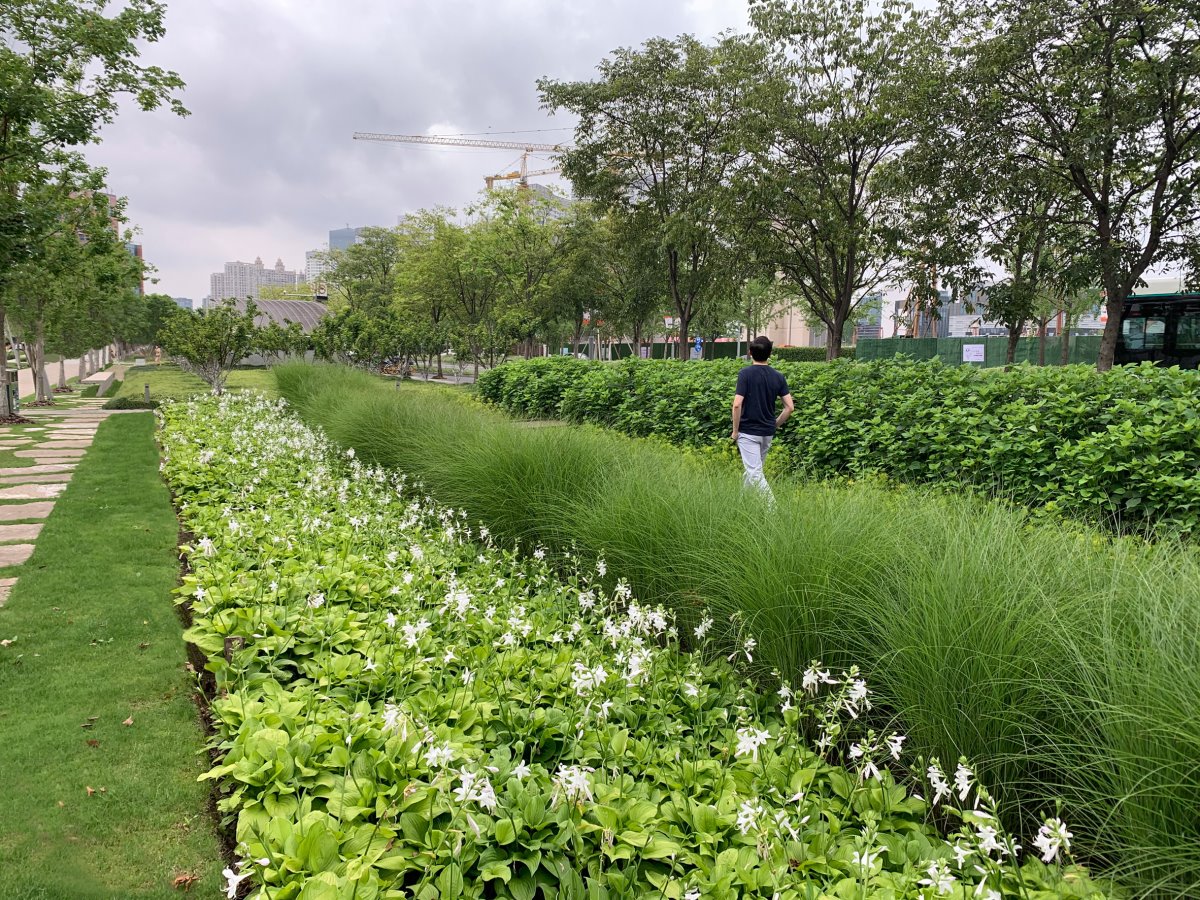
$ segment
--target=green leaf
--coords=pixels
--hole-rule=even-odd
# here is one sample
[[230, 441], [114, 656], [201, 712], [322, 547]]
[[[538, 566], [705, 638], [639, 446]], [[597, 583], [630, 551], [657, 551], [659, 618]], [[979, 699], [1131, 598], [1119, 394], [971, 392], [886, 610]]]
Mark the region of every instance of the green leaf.
[[514, 900], [533, 900], [536, 889], [535, 881], [532, 876], [526, 875], [522, 875], [512, 878], [507, 885], [508, 889]]
[[442, 900], [456, 900], [462, 893], [464, 882], [462, 871], [456, 863], [451, 863], [442, 870], [436, 881], [439, 891], [439, 895]]
[[512, 843], [516, 838], [516, 831], [512, 823], [509, 819], [501, 819], [496, 822], [495, 829], [495, 839], [498, 844], [503, 846]]

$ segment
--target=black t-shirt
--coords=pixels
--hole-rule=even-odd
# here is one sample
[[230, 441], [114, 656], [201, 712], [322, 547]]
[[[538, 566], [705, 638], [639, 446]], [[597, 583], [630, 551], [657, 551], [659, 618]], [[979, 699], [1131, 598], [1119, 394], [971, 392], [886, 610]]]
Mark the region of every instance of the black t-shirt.
[[777, 399], [790, 393], [784, 376], [768, 365], [749, 365], [742, 368], [738, 374], [736, 393], [744, 398], [743, 403], [739, 431], [748, 434], [760, 436], [772, 436], [776, 433], [775, 408]]

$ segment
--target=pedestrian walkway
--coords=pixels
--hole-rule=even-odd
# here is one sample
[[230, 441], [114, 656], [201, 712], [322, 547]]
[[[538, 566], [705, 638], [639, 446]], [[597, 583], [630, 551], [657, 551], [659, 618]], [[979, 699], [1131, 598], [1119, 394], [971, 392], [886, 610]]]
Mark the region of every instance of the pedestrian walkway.
[[[32, 426], [8, 427], [0, 426], [0, 450], [11, 451], [16, 458], [30, 461], [28, 465], [0, 467], [0, 567], [19, 567], [32, 555], [35, 542], [58, 497], [65, 489], [77, 464], [90, 447], [100, 423], [109, 415], [118, 413], [98, 408], [105, 401], [101, 399], [94, 405], [83, 399], [73, 409], [35, 408], [22, 410], [22, 414], [35, 422]], [[0, 577], [0, 606], [4, 605], [18, 577]]]

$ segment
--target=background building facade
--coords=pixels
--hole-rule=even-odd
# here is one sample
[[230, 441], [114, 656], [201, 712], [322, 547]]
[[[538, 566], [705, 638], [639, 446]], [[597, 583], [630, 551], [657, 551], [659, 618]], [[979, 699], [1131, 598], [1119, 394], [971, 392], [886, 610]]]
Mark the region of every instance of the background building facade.
[[363, 227], [346, 227], [346, 228], [330, 230], [328, 246], [330, 251], [341, 250], [345, 250], [359, 241]]
[[236, 299], [243, 300], [248, 297], [258, 300], [261, 288], [266, 285], [283, 286], [293, 286], [304, 283], [305, 278], [303, 274], [286, 269], [281, 259], [278, 259], [273, 268], [266, 268], [260, 256], [252, 264], [239, 261], [225, 263], [223, 272], [212, 274], [210, 278], [211, 285], [210, 298], [205, 302], [214, 304], [226, 299]]

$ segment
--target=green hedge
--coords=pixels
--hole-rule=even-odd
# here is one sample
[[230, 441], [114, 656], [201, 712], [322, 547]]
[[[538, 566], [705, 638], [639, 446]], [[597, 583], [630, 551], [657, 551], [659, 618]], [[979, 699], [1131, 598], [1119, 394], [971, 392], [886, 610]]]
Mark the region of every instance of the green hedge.
[[[827, 362], [826, 349], [822, 347], [776, 347], [772, 355], [774, 362]], [[856, 347], [844, 346], [841, 350], [841, 359], [856, 359]]]
[[[931, 361], [891, 360], [818, 364], [779, 362], [796, 402], [797, 411], [773, 447], [774, 467], [820, 477], [877, 474], [917, 483], [976, 485], [992, 490], [1020, 504], [1047, 507], [1127, 532], [1152, 528], [1195, 534], [1200, 522], [1200, 373], [1144, 366], [1101, 373], [1084, 366], [983, 371]], [[482, 398], [520, 416], [555, 417], [602, 424], [636, 436], [655, 436], [683, 446], [727, 445], [730, 426], [729, 406], [740, 361], [678, 364], [629, 360], [616, 364], [539, 360], [507, 364], [481, 375], [477, 389]]]

